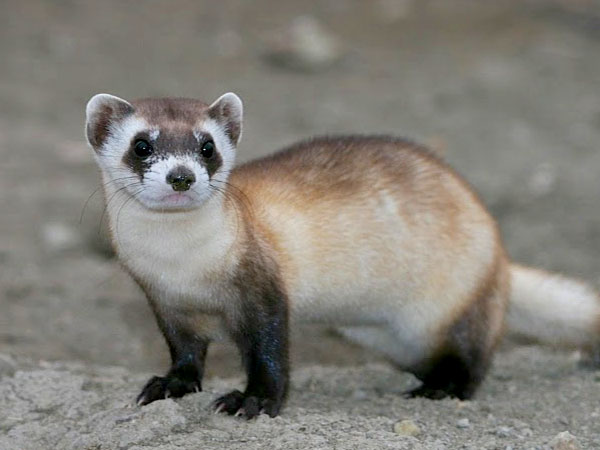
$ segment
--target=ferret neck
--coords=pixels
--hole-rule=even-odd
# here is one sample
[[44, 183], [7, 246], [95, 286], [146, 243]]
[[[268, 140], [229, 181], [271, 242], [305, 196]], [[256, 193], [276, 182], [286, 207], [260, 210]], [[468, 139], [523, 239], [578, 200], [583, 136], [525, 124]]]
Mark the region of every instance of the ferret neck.
[[107, 213], [109, 217], [111, 231], [117, 247], [125, 250], [137, 247], [141, 240], [166, 242], [174, 239], [181, 243], [193, 242], [195, 246], [214, 241], [217, 235], [221, 242], [232, 240], [227, 237], [233, 234], [225, 205], [221, 197], [217, 195], [211, 198], [199, 208], [185, 211], [170, 211], [166, 212], [150, 210], [134, 199], [116, 200], [110, 202]]

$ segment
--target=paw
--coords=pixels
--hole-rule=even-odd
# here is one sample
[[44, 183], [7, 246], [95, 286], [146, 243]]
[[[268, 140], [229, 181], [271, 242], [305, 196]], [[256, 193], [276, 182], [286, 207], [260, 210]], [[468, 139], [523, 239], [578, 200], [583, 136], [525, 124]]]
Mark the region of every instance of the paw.
[[219, 413], [223, 412], [238, 417], [243, 417], [249, 420], [263, 413], [273, 417], [277, 416], [281, 407], [281, 403], [274, 400], [251, 395], [245, 394], [237, 390], [231, 392], [218, 398], [214, 403], [215, 413]]
[[200, 392], [202, 389], [199, 381], [195, 380], [188, 380], [172, 376], [161, 377], [155, 376], [149, 380], [142, 390], [136, 401], [139, 406], [145, 405], [157, 400], [173, 397], [181, 397], [188, 393], [195, 392]]

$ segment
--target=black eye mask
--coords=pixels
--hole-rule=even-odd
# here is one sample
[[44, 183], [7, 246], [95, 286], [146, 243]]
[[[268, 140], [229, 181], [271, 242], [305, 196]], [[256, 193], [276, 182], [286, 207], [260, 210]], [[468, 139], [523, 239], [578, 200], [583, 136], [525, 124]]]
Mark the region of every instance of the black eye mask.
[[210, 134], [204, 133], [194, 135], [192, 131], [168, 131], [161, 130], [156, 139], [151, 139], [149, 132], [140, 132], [132, 139], [130, 147], [123, 156], [123, 163], [142, 179], [154, 162], [166, 159], [171, 156], [191, 156], [201, 165], [206, 168], [209, 178], [213, 176], [222, 165], [223, 160]]

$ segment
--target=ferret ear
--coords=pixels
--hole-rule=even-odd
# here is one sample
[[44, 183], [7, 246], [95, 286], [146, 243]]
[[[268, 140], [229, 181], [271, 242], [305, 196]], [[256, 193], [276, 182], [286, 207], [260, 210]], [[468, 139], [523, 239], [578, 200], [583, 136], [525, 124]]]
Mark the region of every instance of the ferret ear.
[[90, 99], [86, 107], [86, 136], [89, 143], [94, 149], [100, 148], [105, 141], [109, 133], [111, 124], [124, 118], [135, 111], [133, 106], [128, 102], [118, 97], [107, 94], [97, 94]]
[[242, 131], [243, 105], [241, 100], [235, 93], [225, 93], [209, 106], [208, 113], [209, 117], [215, 120], [224, 127], [226, 133], [234, 145], [240, 141]]

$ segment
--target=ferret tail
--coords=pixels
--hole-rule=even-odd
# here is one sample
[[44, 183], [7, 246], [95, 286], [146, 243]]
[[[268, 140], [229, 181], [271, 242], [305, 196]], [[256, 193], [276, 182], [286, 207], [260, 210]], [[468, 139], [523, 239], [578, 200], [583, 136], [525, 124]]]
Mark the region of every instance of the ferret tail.
[[600, 296], [592, 287], [580, 281], [528, 267], [512, 264], [510, 268], [511, 278], [510, 300], [507, 317], [507, 337], [560, 347], [584, 349], [595, 353], [600, 347]]

